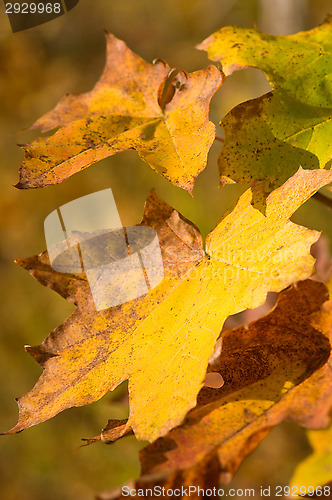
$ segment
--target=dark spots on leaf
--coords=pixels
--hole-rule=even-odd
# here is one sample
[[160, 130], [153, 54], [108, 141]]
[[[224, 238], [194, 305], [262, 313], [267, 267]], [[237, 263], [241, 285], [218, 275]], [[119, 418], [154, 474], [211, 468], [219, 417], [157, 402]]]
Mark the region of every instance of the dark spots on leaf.
[[250, 419], [255, 417], [254, 411], [253, 413], [249, 408], [244, 408], [244, 415], [246, 418], [250, 418]]
[[145, 141], [149, 141], [154, 139], [155, 134], [157, 127], [159, 123], [158, 121], [154, 121], [149, 123], [143, 127], [142, 132], [139, 137], [143, 140]]
[[91, 139], [88, 139], [86, 142], [86, 146], [91, 149], [94, 149], [96, 146], [95, 141]]
[[167, 169], [164, 167], [160, 165], [154, 165], [153, 167], [158, 174], [163, 174], [163, 175], [167, 173]]

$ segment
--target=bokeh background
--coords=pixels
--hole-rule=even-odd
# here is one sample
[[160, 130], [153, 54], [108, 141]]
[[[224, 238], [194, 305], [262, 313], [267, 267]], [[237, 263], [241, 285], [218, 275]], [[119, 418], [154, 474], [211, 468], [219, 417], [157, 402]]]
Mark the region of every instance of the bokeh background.
[[[13, 264], [15, 257], [28, 256], [45, 250], [43, 227], [45, 217], [57, 207], [73, 199], [111, 186], [123, 224], [134, 224], [140, 221], [145, 198], [152, 187], [167, 201], [196, 223], [204, 235], [212, 229], [224, 210], [232, 205], [244, 188], [232, 185], [219, 190], [216, 158], [222, 145], [216, 141], [210, 152], [208, 167], [197, 179], [193, 198], [160, 177], [132, 151], [119, 154], [83, 171], [59, 185], [31, 191], [19, 191], [12, 186], [18, 181], [18, 168], [24, 156], [17, 143], [26, 143], [39, 135], [35, 132], [24, 131], [39, 117], [52, 108], [65, 93], [90, 91], [102, 71], [105, 53], [104, 28], [125, 40], [132, 49], [148, 60], [164, 58], [171, 66], [193, 71], [209, 64], [205, 55], [193, 47], [214, 31], [225, 25], [255, 26], [264, 31], [275, 34], [288, 34], [313, 27], [322, 22], [327, 12], [332, 11], [332, 3], [328, 0], [183, 0], [80, 0], [79, 4], [67, 14], [44, 25], [12, 34], [2, 1], [0, 9], [0, 204], [1, 242], [0, 265], [1, 314], [0, 385], [0, 432], [14, 426], [17, 416], [17, 407], [14, 398], [27, 392], [39, 377], [41, 369], [23, 349], [23, 344], [38, 345], [51, 330], [63, 321], [73, 309], [67, 302], [33, 280], [30, 275]], [[67, 410], [50, 421], [15, 436], [1, 436], [0, 441], [0, 496], [2, 500], [90, 500], [99, 492], [139, 475], [138, 451], [143, 444], [130, 437], [110, 446], [100, 443], [79, 450], [80, 438], [97, 435], [109, 418], [124, 418], [128, 411], [123, 387], [89, 407]], [[304, 430], [294, 424], [284, 424], [273, 430], [267, 439], [245, 460], [230, 487], [251, 487], [287, 484], [297, 462], [311, 452]], [[211, 119], [217, 124], [227, 111], [237, 104], [266, 92], [270, 86], [259, 70], [247, 69], [232, 75], [212, 101]], [[331, 242], [331, 211], [311, 200], [295, 214], [293, 220], [324, 232]], [[217, 125], [217, 134], [222, 136], [222, 130]]]

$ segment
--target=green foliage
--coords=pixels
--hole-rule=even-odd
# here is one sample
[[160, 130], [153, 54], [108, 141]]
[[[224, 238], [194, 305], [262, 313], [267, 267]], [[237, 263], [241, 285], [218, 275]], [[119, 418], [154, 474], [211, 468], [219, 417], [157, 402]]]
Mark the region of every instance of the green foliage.
[[[226, 148], [222, 151], [219, 161], [221, 175], [238, 182], [246, 181], [250, 179], [261, 180], [265, 179], [273, 186], [281, 185], [296, 170], [299, 163], [305, 168], [324, 168], [332, 155], [332, 147], [330, 139], [332, 132], [332, 106], [331, 102], [332, 88], [332, 17], [328, 17], [322, 25], [310, 31], [286, 36], [272, 36], [258, 31], [231, 27], [223, 28], [201, 43], [198, 48], [206, 50], [211, 59], [221, 61], [224, 73], [229, 76], [233, 71], [252, 66], [261, 69], [273, 86], [272, 94], [246, 103], [234, 109], [221, 123], [225, 131], [226, 137], [231, 138], [230, 151]], [[238, 131], [240, 135], [240, 149], [234, 146]]]

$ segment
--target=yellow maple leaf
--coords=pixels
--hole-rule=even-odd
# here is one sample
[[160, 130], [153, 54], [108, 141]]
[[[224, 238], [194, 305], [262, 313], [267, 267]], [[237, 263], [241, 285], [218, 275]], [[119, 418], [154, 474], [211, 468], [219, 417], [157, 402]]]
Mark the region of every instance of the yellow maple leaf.
[[47, 420], [66, 408], [88, 404], [99, 399], [125, 379], [129, 379], [130, 413], [128, 422], [139, 439], [154, 440], [182, 422], [187, 412], [195, 406], [198, 392], [202, 388], [209, 360], [223, 323], [228, 316], [263, 303], [268, 291], [280, 291], [295, 281], [311, 275], [314, 261], [309, 252], [311, 244], [318, 239], [319, 233], [294, 224], [288, 219], [298, 207], [323, 185], [331, 181], [332, 173], [324, 170], [306, 171], [301, 169], [282, 186], [267, 196], [265, 215], [251, 204], [254, 195], [257, 205], [261, 189], [257, 186], [245, 192], [231, 212], [227, 213], [207, 238], [205, 254], [199, 230], [154, 195], [148, 200], [142, 224], [151, 226], [157, 231], [163, 256], [165, 277], [161, 283], [142, 298], [102, 311], [95, 310], [87, 282], [83, 276], [57, 273], [49, 265], [47, 254], [17, 261], [39, 281], [78, 305], [77, 310], [37, 348], [27, 348], [43, 366], [44, 371], [34, 388], [19, 400], [20, 414], [18, 423], [10, 432], [17, 432], [37, 423]]
[[124, 42], [107, 33], [107, 58], [104, 70], [99, 80], [91, 91], [83, 94], [65, 96], [54, 109], [35, 122], [32, 127], [44, 132], [59, 128], [53, 135], [38, 139], [24, 146], [25, 158], [20, 170], [19, 188], [33, 188], [56, 184], [96, 162], [123, 150], [136, 149], [142, 159], [176, 185], [192, 192], [195, 178], [205, 167], [208, 152], [215, 137], [215, 125], [208, 120], [209, 101], [221, 84], [222, 77], [220, 72], [214, 65], [190, 74], [183, 71], [174, 72], [165, 62], [148, 63], [129, 49]]
[[[225, 382], [221, 389], [203, 388], [198, 397], [198, 404], [188, 415], [183, 424], [141, 451], [142, 475], [161, 473], [190, 468], [213, 454], [217, 454], [222, 473], [221, 481], [228, 482], [243, 460], [265, 437], [273, 427], [283, 421], [294, 421], [308, 428], [323, 428], [329, 423], [332, 404], [331, 386], [332, 380], [332, 358], [330, 353], [332, 334], [332, 301], [326, 302], [329, 292], [324, 284], [309, 279], [282, 292], [275, 308], [270, 313], [249, 325], [225, 332], [223, 338], [223, 347], [220, 355], [210, 370], [221, 374]], [[327, 438], [332, 434], [330, 430], [317, 432], [317, 453], [302, 465], [292, 481], [293, 485], [317, 486], [331, 480], [331, 470], [322, 470], [322, 464], [331, 460], [331, 447], [327, 445]], [[108, 427], [99, 437], [105, 442], [116, 440], [121, 436], [116, 427], [115, 421], [110, 421]], [[310, 432], [313, 439], [316, 433]]]

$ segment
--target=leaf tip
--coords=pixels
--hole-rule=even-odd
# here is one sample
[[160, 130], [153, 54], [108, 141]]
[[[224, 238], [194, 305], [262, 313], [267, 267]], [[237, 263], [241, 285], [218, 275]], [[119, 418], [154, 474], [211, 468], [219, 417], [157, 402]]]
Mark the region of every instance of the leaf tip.
[[26, 261], [25, 259], [21, 258], [15, 258], [14, 261], [15, 264], [21, 267], [26, 269], [27, 268]]
[[[16, 424], [16, 425], [7, 431], [0, 433], [0, 436], [10, 435], [15, 434], [17, 434], [23, 431], [24, 429], [19, 426], [19, 424]], [[16, 401], [18, 400], [16, 399], [15, 399]]]
[[52, 357], [58, 356], [57, 355], [57, 354], [50, 352], [46, 351], [42, 346], [36, 346], [24, 345], [24, 347], [25, 351], [33, 357], [37, 363], [41, 365], [41, 366]]
[[185, 188], [188, 193], [189, 193], [192, 198], [193, 196], [194, 185], [192, 182], [192, 184]]
[[12, 186], [18, 189], [26, 189], [26, 186], [20, 181], [18, 182], [14, 185]]
[[211, 34], [211, 36], [205, 39], [201, 42], [200, 43], [195, 45], [194, 47], [196, 50], [205, 51], [208, 44], [208, 40], [213, 36]]

